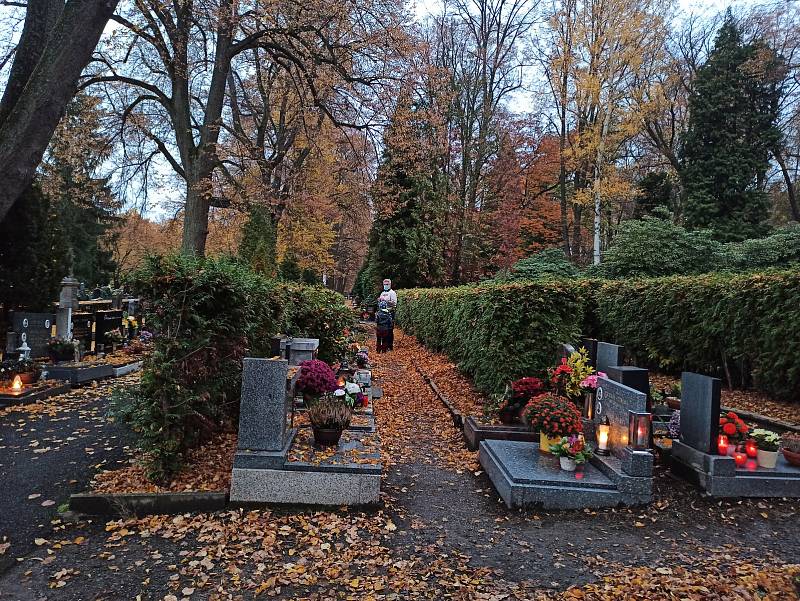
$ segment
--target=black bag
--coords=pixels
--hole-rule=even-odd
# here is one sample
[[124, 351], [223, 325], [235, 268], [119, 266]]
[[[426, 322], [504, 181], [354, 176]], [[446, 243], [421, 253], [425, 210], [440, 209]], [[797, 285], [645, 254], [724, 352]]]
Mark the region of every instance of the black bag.
[[384, 311], [380, 311], [376, 317], [376, 324], [377, 328], [384, 330], [391, 330], [393, 327], [393, 319], [392, 315], [388, 312]]

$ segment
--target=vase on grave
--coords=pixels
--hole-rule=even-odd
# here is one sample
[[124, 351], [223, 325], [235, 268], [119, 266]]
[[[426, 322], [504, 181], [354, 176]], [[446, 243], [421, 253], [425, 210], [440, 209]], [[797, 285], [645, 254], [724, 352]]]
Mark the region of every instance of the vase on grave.
[[561, 440], [561, 437], [552, 437], [548, 436], [542, 431], [540, 431], [540, 441], [539, 448], [541, 452], [546, 453], [550, 453], [550, 446], [558, 444]]
[[577, 464], [575, 460], [571, 458], [564, 456], [559, 457], [560, 466], [562, 470], [570, 472], [574, 472], [577, 468]]

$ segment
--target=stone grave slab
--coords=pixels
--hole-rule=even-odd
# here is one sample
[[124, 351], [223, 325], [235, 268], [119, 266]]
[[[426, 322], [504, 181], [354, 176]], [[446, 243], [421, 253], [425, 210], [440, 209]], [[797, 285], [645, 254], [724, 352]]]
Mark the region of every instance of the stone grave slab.
[[609, 367], [621, 365], [623, 362], [623, 355], [624, 347], [622, 346], [605, 342], [598, 342], [597, 345], [596, 371], [607, 373]]
[[651, 496], [647, 493], [623, 492], [619, 484], [593, 463], [586, 464], [580, 472], [568, 472], [560, 469], [558, 458], [539, 452], [538, 444], [503, 440], [485, 440], [480, 443], [479, 460], [501, 497], [509, 508], [539, 506], [545, 509], [569, 509], [607, 507], [622, 505], [636, 505], [648, 502]]
[[47, 345], [52, 335], [52, 328], [55, 324], [55, 313], [37, 313], [16, 311], [11, 314], [11, 327], [15, 335], [12, 351], [19, 347], [25, 342], [31, 348], [30, 357], [44, 357], [48, 355]]
[[517, 425], [513, 424], [509, 425], [491, 425], [479, 423], [473, 416], [469, 416], [464, 420], [463, 433], [468, 449], [474, 451], [478, 450], [480, 442], [484, 440], [506, 440], [526, 442], [536, 442], [539, 438], [538, 433], [533, 433], [529, 427], [521, 424]]
[[51, 385], [45, 385], [43, 382], [33, 386], [27, 386], [20, 392], [11, 391], [6, 389], [0, 389], [0, 408], [15, 405], [34, 403], [70, 391], [72, 387], [69, 382], [55, 382]]
[[74, 386], [78, 386], [85, 383], [114, 376], [114, 367], [111, 365], [49, 365], [45, 367], [46, 377], [50, 379], [63, 380], [67, 380]]
[[290, 350], [288, 361], [291, 366], [299, 365], [302, 361], [309, 360], [314, 358], [319, 346], [319, 340], [308, 338], [290, 338], [292, 339], [282, 338], [280, 344], [281, 356], [285, 357], [286, 346], [289, 344]]

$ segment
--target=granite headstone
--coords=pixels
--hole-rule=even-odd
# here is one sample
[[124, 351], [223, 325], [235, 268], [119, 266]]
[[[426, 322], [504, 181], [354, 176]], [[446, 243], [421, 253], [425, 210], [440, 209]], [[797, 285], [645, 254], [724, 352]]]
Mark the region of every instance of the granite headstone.
[[597, 345], [596, 371], [607, 373], [609, 367], [621, 365], [623, 361], [622, 355], [624, 347], [619, 345], [603, 342], [598, 342]]
[[73, 340], [77, 339], [81, 342], [82, 350], [86, 352], [92, 351], [93, 330], [94, 316], [92, 313], [72, 313], [72, 334]]
[[589, 362], [592, 367], [595, 368], [597, 364], [598, 340], [593, 338], [583, 338], [581, 341], [581, 346], [586, 349], [589, 357]]
[[720, 379], [689, 372], [683, 372], [681, 382], [681, 423], [680, 438], [681, 442], [704, 453], [711, 454], [716, 452], [716, 445], [719, 429], [721, 383]]
[[15, 349], [25, 343], [31, 348], [30, 357], [42, 357], [48, 355], [48, 349], [47, 345], [51, 335], [52, 327], [55, 323], [55, 314], [48, 313], [14, 312], [11, 319], [12, 329], [16, 333]]
[[595, 408], [595, 419], [598, 423], [608, 416], [610, 425], [609, 444], [609, 450], [618, 457], [623, 458], [627, 447], [628, 437], [629, 411], [644, 413], [647, 412], [647, 395], [639, 391], [604, 377], [599, 377], [597, 381]]
[[238, 444], [239, 450], [262, 451], [281, 451], [286, 443], [291, 405], [291, 400], [286, 389], [287, 384], [288, 362], [284, 359], [244, 358], [243, 363]]
[[95, 313], [95, 319], [96, 323], [95, 330], [95, 339], [96, 345], [110, 345], [110, 341], [106, 338], [106, 334], [116, 329], [121, 328], [123, 313], [121, 310], [100, 310]]
[[649, 374], [647, 369], [630, 366], [609, 366], [606, 371], [608, 378], [645, 394], [649, 395], [650, 389], [649, 378]]

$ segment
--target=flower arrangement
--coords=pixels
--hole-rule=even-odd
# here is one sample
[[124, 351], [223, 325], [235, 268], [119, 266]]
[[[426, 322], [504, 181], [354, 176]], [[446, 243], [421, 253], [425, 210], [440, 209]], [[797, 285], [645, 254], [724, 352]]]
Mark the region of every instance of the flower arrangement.
[[606, 372], [597, 372], [587, 376], [580, 382], [580, 388], [585, 391], [592, 391], [596, 390], [597, 386], [597, 381], [598, 377], [606, 377]]
[[139, 341], [144, 344], [148, 344], [152, 342], [154, 337], [153, 333], [147, 330], [144, 330], [139, 333]]
[[75, 354], [76, 345], [78, 341], [67, 340], [60, 338], [51, 338], [47, 343], [48, 353], [53, 361], [64, 361], [72, 359]]
[[560, 364], [549, 371], [551, 384], [556, 391], [574, 400], [580, 397], [584, 388], [587, 388], [589, 383], [593, 382], [596, 388], [596, 375], [592, 381], [587, 379], [595, 373], [589, 362], [588, 351], [584, 347], [573, 353], [567, 358], [562, 358]]
[[365, 351], [358, 351], [355, 356], [355, 360], [358, 367], [363, 368], [368, 364], [368, 353]]
[[124, 342], [125, 338], [120, 329], [119, 328], [112, 330], [105, 333], [105, 339], [110, 343], [115, 344], [119, 344]]
[[800, 434], [791, 432], [784, 434], [781, 438], [781, 445], [783, 449], [795, 454], [800, 454]]
[[586, 444], [583, 434], [578, 434], [574, 434], [568, 437], [563, 436], [559, 442], [549, 446], [550, 453], [558, 457], [565, 457], [570, 459], [579, 465], [585, 463], [593, 455], [590, 446]]
[[777, 452], [780, 444], [780, 436], [776, 433], [772, 431], [764, 429], [754, 429], [751, 434], [751, 436], [756, 442], [758, 449], [764, 451]]
[[318, 397], [323, 394], [335, 391], [337, 387], [337, 383], [335, 374], [330, 366], [322, 360], [313, 359], [300, 362], [300, 374], [298, 378], [296, 386], [297, 390], [311, 397]]
[[672, 414], [668, 426], [669, 437], [673, 439], [678, 439], [680, 436], [680, 410], [675, 410]]
[[511, 386], [511, 401], [522, 406], [539, 394], [544, 390], [544, 383], [541, 379], [534, 377], [523, 377], [513, 382]]
[[721, 433], [725, 435], [733, 442], [739, 442], [748, 436], [749, 429], [745, 422], [733, 411], [720, 415], [719, 424]]
[[346, 404], [335, 398], [323, 398], [319, 402], [314, 404], [308, 411], [308, 418], [313, 428], [331, 430], [343, 430], [348, 427], [351, 418], [352, 412], [351, 408]]
[[566, 398], [550, 393], [543, 393], [533, 398], [526, 406], [524, 411], [529, 424], [532, 430], [542, 432], [549, 437], [560, 437], [569, 436], [582, 432], [582, 424], [580, 411]]

